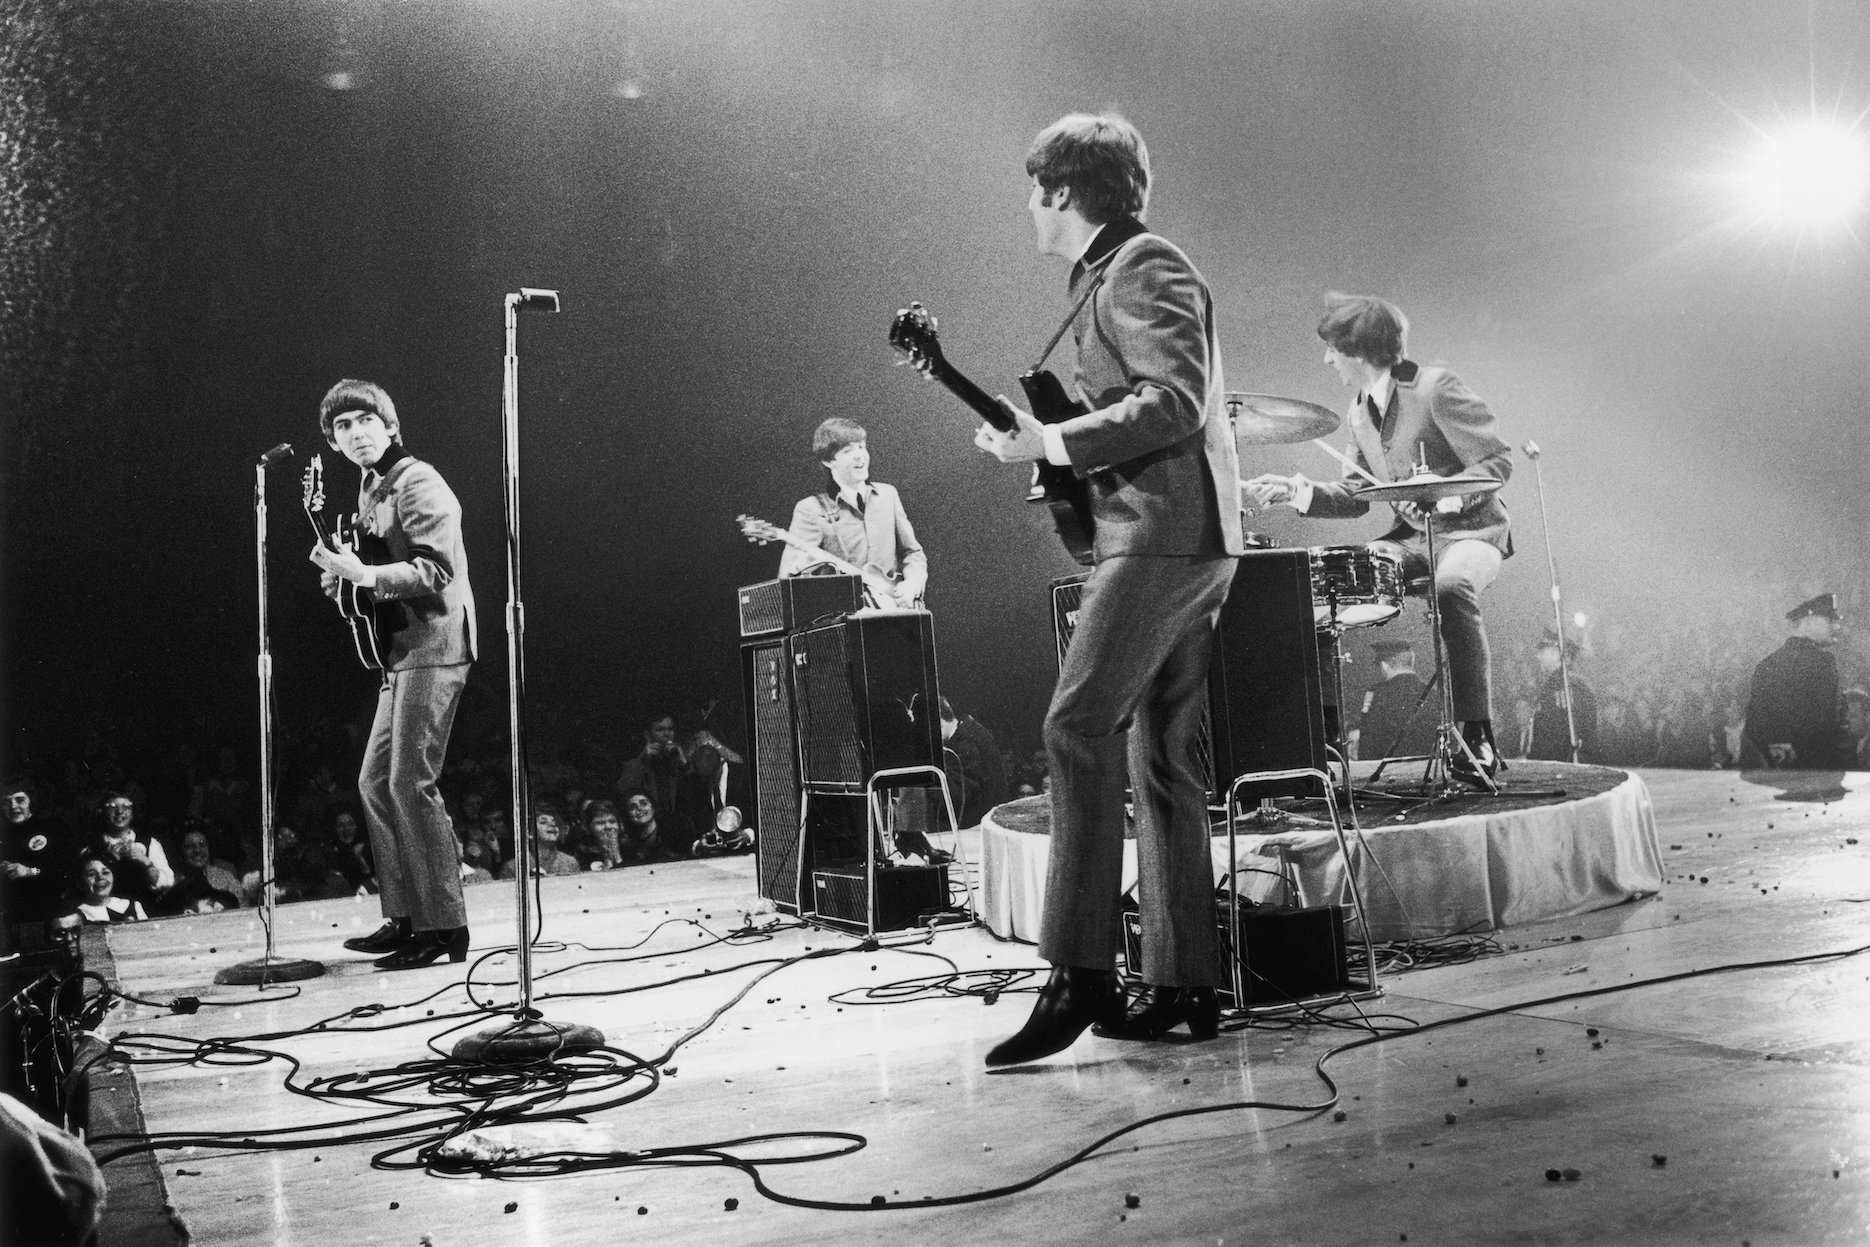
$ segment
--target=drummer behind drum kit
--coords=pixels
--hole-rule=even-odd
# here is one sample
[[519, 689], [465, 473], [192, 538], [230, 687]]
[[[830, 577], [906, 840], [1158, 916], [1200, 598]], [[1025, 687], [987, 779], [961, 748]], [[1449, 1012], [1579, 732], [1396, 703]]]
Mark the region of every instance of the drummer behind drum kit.
[[[1304, 400], [1257, 393], [1230, 391], [1224, 397], [1239, 448], [1311, 441], [1369, 482], [1357, 495], [1367, 501], [1413, 504], [1423, 514], [1428, 540], [1429, 584], [1433, 585], [1436, 568], [1434, 525], [1435, 504], [1447, 498], [1497, 491], [1503, 482], [1477, 473], [1435, 477], [1423, 467], [1407, 479], [1391, 482], [1380, 481], [1321, 440], [1338, 429], [1340, 418], [1329, 409]], [[1400, 561], [1391, 555], [1360, 545], [1309, 548], [1315, 624], [1332, 649], [1332, 672], [1338, 704], [1343, 706], [1339, 649], [1342, 633], [1351, 629], [1387, 623], [1401, 613], [1405, 592]], [[1435, 593], [1427, 595], [1436, 667], [1423, 695], [1439, 689], [1441, 715], [1436, 752], [1422, 759], [1385, 759], [1425, 761], [1422, 788], [1436, 796], [1450, 795], [1459, 789], [1452, 781], [1451, 765], [1457, 756], [1466, 756], [1473, 773], [1488, 792], [1498, 792], [1490, 775], [1475, 760], [1453, 721], [1452, 696], [1443, 658], [1441, 617]], [[1247, 534], [1249, 548], [1268, 548], [1278, 544], [1261, 534]], [[1335, 747], [1346, 760], [1346, 784], [1349, 788], [1348, 756], [1341, 722]]]

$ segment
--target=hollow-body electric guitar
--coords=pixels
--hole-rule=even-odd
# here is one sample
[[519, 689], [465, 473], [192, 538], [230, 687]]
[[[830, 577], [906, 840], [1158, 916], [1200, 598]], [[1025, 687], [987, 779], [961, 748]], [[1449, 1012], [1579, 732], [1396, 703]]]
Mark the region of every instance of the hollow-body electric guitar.
[[[378, 603], [370, 591], [350, 581], [339, 579], [337, 603], [342, 617], [348, 623], [359, 660], [370, 670], [383, 670], [388, 666], [391, 635], [401, 623], [401, 608], [393, 603]], [[342, 543], [350, 546], [368, 563], [382, 562], [380, 541], [340, 517], [335, 532], [327, 528], [323, 516], [325, 502], [322, 477], [322, 455], [313, 454], [303, 477], [303, 507], [318, 539], [327, 549], [337, 551]]]
[[[937, 335], [937, 322], [922, 304], [913, 301], [908, 308], [898, 312], [890, 327], [890, 344], [909, 358], [908, 363], [925, 376], [939, 382], [990, 425], [1004, 434], [1016, 431], [1017, 423], [994, 399], [944, 359]], [[1058, 536], [1070, 554], [1080, 563], [1090, 565], [1095, 527], [1088, 484], [1069, 467], [1036, 462], [1027, 501], [1048, 505]], [[1037, 366], [1018, 377], [1035, 417], [1043, 424], [1056, 424], [1084, 412], [1085, 408], [1069, 396], [1056, 376]]]
[[[762, 519], [744, 514], [736, 517], [743, 535], [758, 544], [780, 541], [832, 567], [843, 574], [861, 577], [871, 606], [880, 610], [904, 610], [896, 595], [896, 589], [901, 578], [899, 573], [887, 573], [873, 566], [859, 567]], [[919, 601], [908, 609], [920, 608]]]

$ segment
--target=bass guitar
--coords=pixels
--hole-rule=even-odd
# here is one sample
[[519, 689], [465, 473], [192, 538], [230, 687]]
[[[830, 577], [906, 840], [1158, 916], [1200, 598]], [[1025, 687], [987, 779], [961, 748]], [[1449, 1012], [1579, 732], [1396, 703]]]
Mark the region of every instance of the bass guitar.
[[[337, 602], [341, 616], [349, 625], [358, 657], [366, 668], [379, 671], [387, 668], [390, 655], [390, 637], [402, 623], [401, 608], [393, 603], [378, 603], [370, 591], [350, 581], [339, 579]], [[367, 562], [380, 561], [365, 554], [372, 539], [340, 518], [335, 533], [327, 528], [323, 518], [325, 503], [321, 454], [313, 454], [303, 476], [303, 508], [320, 544], [335, 552], [343, 544], [351, 545]]]
[[[1018, 423], [990, 396], [946, 360], [939, 344], [936, 319], [918, 301], [895, 315], [888, 340], [921, 375], [939, 382], [996, 430], [1012, 434]], [[1092, 549], [1095, 527], [1088, 484], [1069, 467], [1037, 461], [1026, 500], [1047, 505], [1059, 538], [1074, 559], [1087, 566], [1093, 561]], [[1056, 424], [1084, 412], [1085, 408], [1070, 397], [1056, 375], [1035, 366], [1018, 378], [1036, 418], [1043, 424]]]
[[896, 592], [900, 574], [885, 573], [873, 566], [861, 568], [826, 551], [821, 547], [793, 536], [787, 531], [759, 518], [743, 514], [736, 519], [744, 536], [752, 542], [763, 545], [775, 541], [782, 542], [818, 561], [824, 562], [843, 574], [860, 577], [865, 585], [866, 596], [873, 608], [883, 610], [920, 609], [920, 600], [905, 608], [899, 603]]

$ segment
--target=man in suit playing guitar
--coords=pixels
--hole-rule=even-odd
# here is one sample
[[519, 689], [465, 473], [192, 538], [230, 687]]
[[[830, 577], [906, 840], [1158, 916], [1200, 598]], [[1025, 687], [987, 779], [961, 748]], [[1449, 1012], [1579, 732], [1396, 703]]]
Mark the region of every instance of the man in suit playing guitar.
[[[1191, 749], [1203, 716], [1215, 623], [1242, 550], [1237, 454], [1224, 403], [1210, 289], [1183, 252], [1142, 225], [1150, 178], [1147, 150], [1137, 131], [1120, 116], [1067, 115], [1039, 134], [1025, 160], [1032, 183], [1029, 204], [1040, 251], [1070, 262], [1077, 356], [1073, 380], [1085, 412], [1046, 424], [1000, 397], [1017, 426], [1008, 433], [983, 424], [975, 444], [1004, 463], [1043, 461], [1069, 468], [1089, 486], [1095, 565], [1045, 722], [1052, 800], [1052, 836], [1039, 952], [1054, 968], [1025, 1027], [987, 1055], [988, 1065], [1018, 1065], [1065, 1049], [1093, 1022], [1102, 1036], [1154, 1040], [1183, 1022], [1198, 1039], [1214, 1035], [1226, 968], [1215, 919], [1205, 785]], [[1134, 793], [1146, 989], [1127, 1009], [1116, 978], [1126, 773]]]
[[362, 469], [357, 527], [384, 555], [380, 561], [366, 562], [348, 545], [313, 547], [325, 593], [336, 598], [341, 580], [365, 587], [377, 601], [400, 603], [404, 621], [388, 640], [388, 661], [358, 781], [378, 875], [384, 924], [374, 933], [345, 941], [354, 950], [382, 955], [376, 964], [386, 970], [424, 967], [445, 954], [455, 963], [464, 960], [469, 940], [459, 874], [460, 849], [436, 784], [455, 713], [475, 654], [476, 624], [457, 499], [436, 469], [405, 451], [394, 405], [385, 391], [373, 383], [347, 379], [332, 387], [320, 404], [320, 423], [328, 443]]
[[788, 533], [797, 543], [785, 547], [778, 574], [782, 577], [799, 575], [816, 561], [798, 545], [814, 546], [861, 569], [874, 570], [894, 584], [888, 599], [875, 603], [880, 607], [919, 607], [927, 581], [927, 561], [894, 486], [870, 480], [866, 430], [850, 420], [833, 417], [822, 422], [813, 434], [813, 453], [826, 470], [828, 489], [797, 502]]

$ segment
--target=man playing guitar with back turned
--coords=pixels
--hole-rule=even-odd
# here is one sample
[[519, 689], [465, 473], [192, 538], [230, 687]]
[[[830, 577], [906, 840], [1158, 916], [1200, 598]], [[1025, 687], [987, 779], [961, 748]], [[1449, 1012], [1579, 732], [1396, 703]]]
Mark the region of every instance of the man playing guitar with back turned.
[[[1095, 564], [1044, 725], [1052, 798], [1052, 833], [1039, 952], [1054, 968], [1023, 1028], [987, 1055], [988, 1066], [1018, 1065], [1063, 1051], [1093, 1022], [1102, 1036], [1153, 1041], [1184, 1022], [1196, 1039], [1214, 1037], [1226, 964], [1215, 923], [1205, 784], [1191, 748], [1203, 718], [1215, 623], [1242, 552], [1237, 453], [1227, 413], [1210, 290], [1185, 253], [1141, 224], [1151, 178], [1147, 151], [1137, 131], [1120, 116], [1067, 115], [1039, 134], [1025, 157], [1038, 250], [1070, 263], [1077, 359], [1072, 380], [1086, 411], [1049, 425], [1000, 398], [1015, 427], [980, 426], [975, 444], [1004, 463], [1045, 461], [1067, 467], [1089, 485]], [[1127, 776], [1134, 795], [1146, 990], [1127, 1010], [1116, 976]]]
[[[872, 569], [894, 583], [891, 600], [877, 602], [880, 607], [918, 608], [926, 586], [927, 561], [894, 486], [870, 481], [866, 431], [859, 424], [835, 416], [820, 423], [813, 436], [813, 452], [826, 471], [828, 489], [796, 503], [788, 534], [803, 545], [816, 547], [861, 569]], [[798, 575], [816, 562], [812, 555], [791, 544], [784, 549], [778, 574], [781, 578]]]
[[358, 781], [380, 887], [384, 924], [374, 933], [344, 941], [348, 949], [381, 955], [376, 965], [392, 971], [426, 966], [446, 954], [452, 962], [464, 961], [469, 939], [459, 871], [460, 849], [436, 784], [458, 702], [476, 651], [475, 611], [461, 533], [461, 507], [437, 469], [405, 451], [394, 405], [382, 388], [370, 382], [345, 380], [332, 387], [320, 404], [320, 422], [328, 443], [362, 469], [357, 526], [383, 549], [383, 561], [366, 564], [350, 546], [315, 546], [310, 559], [320, 567], [322, 588], [335, 599], [341, 579], [363, 586], [378, 600], [400, 604], [404, 619], [388, 640], [388, 661]]

